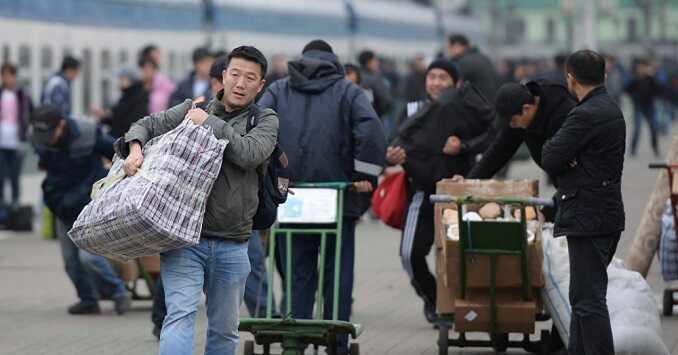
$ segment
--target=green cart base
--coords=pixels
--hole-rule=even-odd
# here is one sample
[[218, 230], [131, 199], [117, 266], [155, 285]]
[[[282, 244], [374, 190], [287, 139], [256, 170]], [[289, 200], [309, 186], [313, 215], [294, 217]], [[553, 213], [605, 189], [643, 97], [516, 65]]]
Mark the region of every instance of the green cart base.
[[[362, 331], [362, 326], [348, 322], [338, 321], [306, 320], [300, 320], [290, 319], [286, 320], [274, 319], [263, 319], [245, 318], [240, 321], [240, 331], [252, 332], [256, 341], [245, 341], [244, 346], [244, 355], [255, 355], [255, 342], [263, 347], [262, 355], [270, 355], [270, 344], [282, 344], [282, 355], [295, 355], [302, 354], [305, 347], [309, 345], [320, 346], [325, 346], [329, 355], [336, 354], [337, 348], [337, 335], [348, 334], [355, 340]], [[359, 346], [356, 342], [350, 345], [350, 355], [359, 355]]]

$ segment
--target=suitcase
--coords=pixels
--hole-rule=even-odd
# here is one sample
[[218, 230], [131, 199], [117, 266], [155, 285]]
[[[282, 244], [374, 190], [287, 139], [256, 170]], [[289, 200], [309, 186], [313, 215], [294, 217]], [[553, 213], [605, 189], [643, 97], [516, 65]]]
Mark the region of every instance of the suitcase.
[[33, 226], [34, 212], [32, 206], [19, 206], [19, 207], [10, 209], [8, 218], [6, 222], [6, 229], [14, 231], [25, 231], [29, 232], [33, 230]]

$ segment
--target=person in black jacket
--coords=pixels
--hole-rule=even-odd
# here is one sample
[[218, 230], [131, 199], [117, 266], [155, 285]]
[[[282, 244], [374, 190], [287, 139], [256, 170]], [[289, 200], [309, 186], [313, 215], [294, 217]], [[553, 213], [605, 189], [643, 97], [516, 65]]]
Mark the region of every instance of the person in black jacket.
[[188, 98], [195, 98], [201, 96], [205, 97], [205, 105], [211, 97], [210, 71], [214, 58], [207, 48], [199, 47], [193, 51], [192, 57], [194, 68], [188, 76], [182, 81], [178, 85], [171, 97], [169, 107], [175, 106]]
[[95, 108], [92, 113], [99, 119], [102, 124], [110, 126], [110, 136], [116, 139], [122, 137], [129, 129], [133, 123], [148, 115], [148, 105], [149, 93], [145, 90], [142, 82], [138, 79], [136, 74], [130, 70], [124, 69], [118, 75], [121, 92], [121, 96], [118, 102], [112, 107], [109, 113]]
[[534, 161], [541, 167], [542, 159], [542, 148], [546, 141], [555, 135], [576, 103], [566, 87], [556, 82], [544, 79], [540, 79], [523, 84], [511, 83], [504, 84], [498, 91], [494, 110], [507, 122], [499, 133], [498, 137], [484, 154], [482, 158], [467, 175], [466, 178], [481, 179], [491, 178], [508, 163], [523, 142], [526, 144]]
[[435, 308], [436, 302], [436, 280], [429, 270], [426, 259], [434, 240], [434, 225], [433, 206], [428, 200], [428, 195], [434, 192], [436, 182], [445, 177], [450, 177], [454, 174], [466, 174], [471, 167], [472, 157], [486, 148], [490, 137], [486, 135], [495, 115], [491, 105], [471, 83], [461, 83], [459, 71], [453, 63], [445, 59], [439, 59], [430, 64], [426, 73], [426, 84], [427, 100], [408, 104], [407, 114], [400, 122], [397, 134], [387, 151], [386, 159], [390, 165], [402, 164], [409, 181], [408, 193], [409, 203], [401, 244], [400, 254], [402, 263], [416, 292], [424, 300], [424, 315], [430, 323], [435, 324], [437, 320]]
[[605, 59], [597, 53], [589, 50], [580, 50], [569, 56], [566, 63], [567, 80], [569, 89], [578, 99], [578, 104], [569, 114], [560, 130], [544, 145], [542, 153], [542, 167], [555, 178], [558, 189], [556, 196], [557, 209], [554, 233], [555, 237], [567, 236], [570, 264], [570, 290], [569, 295], [572, 311], [570, 328], [569, 353], [580, 355], [610, 355], [615, 354], [609, 316], [606, 303], [607, 279], [606, 269], [612, 259], [625, 224], [625, 217], [621, 189], [621, 182], [625, 152], [626, 124], [622, 113], [612, 97], [607, 94], [605, 86]]
[[499, 81], [495, 67], [488, 57], [486, 56], [475, 47], [470, 44], [466, 36], [459, 34], [454, 34], [449, 37], [447, 47], [448, 55], [459, 67], [461, 74], [465, 81], [468, 81], [477, 87], [490, 102], [494, 101]]

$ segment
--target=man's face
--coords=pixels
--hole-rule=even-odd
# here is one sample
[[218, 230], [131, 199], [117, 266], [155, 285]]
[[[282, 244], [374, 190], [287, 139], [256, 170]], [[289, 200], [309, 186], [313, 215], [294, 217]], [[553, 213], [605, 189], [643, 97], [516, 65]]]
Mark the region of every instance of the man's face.
[[2, 86], [5, 88], [14, 88], [16, 84], [16, 75], [14, 74], [9, 71], [4, 71], [1, 76]]
[[206, 57], [196, 62], [194, 66], [197, 76], [202, 79], [206, 79], [210, 77], [209, 76], [210, 69], [214, 61], [215, 60], [211, 57]]
[[373, 73], [376, 73], [380, 71], [380, 63], [379, 59], [375, 57], [368, 61], [367, 66], [368, 70]]
[[512, 115], [510, 121], [510, 127], [516, 129], [514, 128], [526, 129], [530, 126], [535, 117], [538, 105], [536, 104], [524, 104], [523, 107], [522, 112], [519, 114]]
[[437, 100], [442, 92], [446, 89], [450, 88], [454, 85], [454, 81], [447, 71], [438, 68], [434, 68], [429, 71], [426, 76], [426, 92], [433, 100]]
[[72, 81], [76, 79], [80, 70], [76, 69], [70, 68], [72, 69], [66, 69], [64, 72], [64, 76], [67, 80]]
[[242, 108], [250, 104], [255, 98], [259, 92], [263, 89], [265, 82], [262, 77], [261, 67], [258, 63], [240, 58], [232, 58], [223, 74], [224, 98], [224, 103], [232, 109]]
[[358, 74], [355, 72], [351, 72], [346, 75], [346, 79], [347, 79], [357, 85], [358, 85]]
[[465, 46], [458, 43], [453, 43], [455, 44], [448, 44], [448, 56], [454, 59], [458, 58], [464, 54], [466, 48]]

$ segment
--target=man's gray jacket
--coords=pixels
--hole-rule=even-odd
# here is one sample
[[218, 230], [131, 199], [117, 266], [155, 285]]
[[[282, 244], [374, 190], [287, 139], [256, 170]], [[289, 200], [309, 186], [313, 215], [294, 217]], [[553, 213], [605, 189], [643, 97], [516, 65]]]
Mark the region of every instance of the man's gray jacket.
[[[221, 102], [222, 92], [217, 99], [213, 99], [207, 106], [208, 118], [204, 124], [211, 127], [216, 138], [228, 141], [221, 169], [208, 199], [203, 224], [202, 236], [246, 241], [251, 233], [252, 221], [258, 206], [259, 179], [257, 169], [261, 165], [270, 157], [277, 141], [278, 129], [278, 119], [276, 113], [269, 109], [261, 109], [251, 106], [229, 113]], [[123, 139], [117, 142], [117, 151], [125, 158], [129, 152], [128, 143], [137, 140], [143, 145], [151, 139], [172, 130], [180, 124], [191, 107], [191, 100], [187, 100], [165, 111], [147, 116], [133, 124]], [[258, 124], [246, 133], [247, 121], [254, 115], [258, 115]]]

